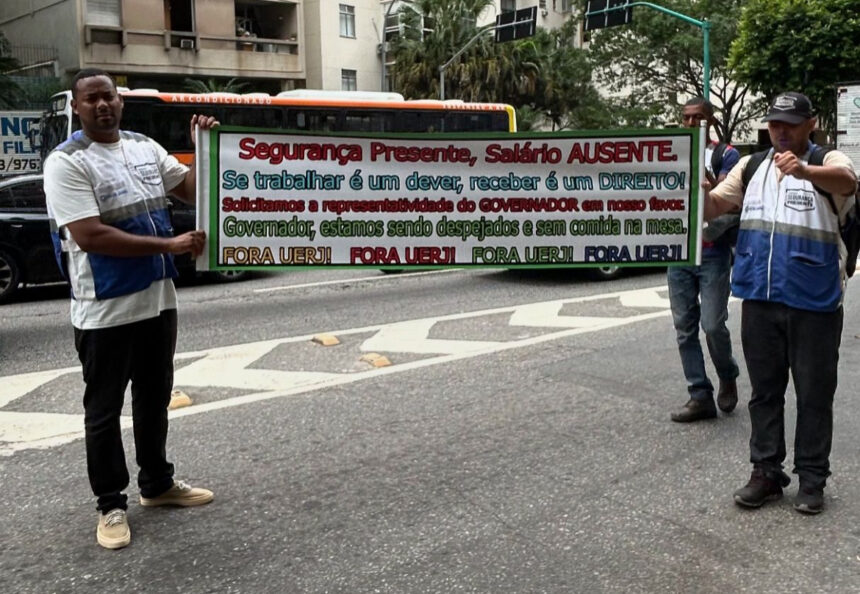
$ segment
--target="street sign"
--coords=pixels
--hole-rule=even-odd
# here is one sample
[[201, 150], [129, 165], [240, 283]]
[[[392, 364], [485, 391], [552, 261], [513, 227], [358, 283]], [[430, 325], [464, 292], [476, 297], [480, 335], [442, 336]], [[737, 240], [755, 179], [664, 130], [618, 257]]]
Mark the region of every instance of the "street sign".
[[537, 6], [533, 6], [528, 8], [507, 12], [497, 15], [494, 33], [495, 39], [497, 43], [521, 39], [535, 35], [536, 26]]
[[856, 171], [860, 174], [860, 81], [849, 83], [836, 83], [836, 148], [848, 156], [853, 163]]
[[621, 8], [604, 12], [608, 9], [625, 6], [629, 4], [629, 0], [588, 0], [586, 3], [586, 13], [585, 30], [589, 31], [604, 28], [629, 24], [632, 20], [632, 7]]

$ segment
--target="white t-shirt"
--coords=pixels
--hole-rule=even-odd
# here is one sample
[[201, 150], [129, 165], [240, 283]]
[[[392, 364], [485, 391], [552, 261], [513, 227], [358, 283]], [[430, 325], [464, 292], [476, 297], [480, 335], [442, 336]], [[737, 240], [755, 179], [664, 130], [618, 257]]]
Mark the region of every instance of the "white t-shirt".
[[[71, 302], [71, 318], [73, 326], [80, 329], [96, 329], [116, 326], [156, 317], [164, 310], [177, 308], [176, 292], [171, 279], [156, 280], [145, 289], [135, 293], [107, 299], [96, 299], [92, 274], [87, 263], [87, 254], [78, 246], [65, 227], [70, 222], [101, 215], [93, 186], [105, 180], [132, 193], [130, 199], [150, 197], [153, 193], [162, 195], [182, 182], [189, 169], [167, 153], [163, 147], [150, 139], [145, 139], [154, 151], [162, 183], [154, 185], [151, 179], [141, 179], [139, 162], [141, 136], [136, 134], [133, 141], [125, 137], [115, 143], [92, 143], [70, 155], [61, 150], [54, 150], [46, 160], [44, 167], [44, 184], [50, 218], [54, 220], [59, 230], [61, 239], [68, 253], [69, 274], [74, 296]], [[91, 180], [79, 161], [85, 159], [92, 170], [99, 172], [99, 180]]]

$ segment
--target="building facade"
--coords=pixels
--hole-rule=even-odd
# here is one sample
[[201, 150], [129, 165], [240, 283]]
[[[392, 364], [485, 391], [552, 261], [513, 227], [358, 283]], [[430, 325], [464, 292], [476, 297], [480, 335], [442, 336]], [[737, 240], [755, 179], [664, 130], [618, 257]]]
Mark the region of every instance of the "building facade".
[[[405, 0], [4, 0], [0, 4], [0, 28], [14, 49], [32, 45], [34, 39], [51, 48], [56, 57], [55, 72], [68, 78], [81, 68], [96, 67], [112, 72], [121, 84], [135, 88], [152, 87], [167, 90], [180, 90], [186, 78], [225, 80], [235, 78], [252, 82], [246, 90], [274, 92], [292, 88], [371, 91], [390, 90], [385, 74], [392, 61], [388, 43], [399, 30], [398, 10], [411, 3]], [[537, 6], [537, 26], [548, 28], [559, 27], [569, 15], [574, 0], [496, 0], [478, 22], [482, 25], [491, 24], [499, 13]]]
[[303, 83], [306, 77], [305, 57], [300, 50], [303, 27], [302, 0], [4, 0], [0, 5], [0, 29], [13, 47], [31, 45], [35, 39], [56, 49], [58, 74], [69, 76], [81, 68], [94, 67], [106, 70], [117, 76], [118, 82], [127, 86], [177, 88], [188, 77], [222, 79], [241, 77], [273, 91]]

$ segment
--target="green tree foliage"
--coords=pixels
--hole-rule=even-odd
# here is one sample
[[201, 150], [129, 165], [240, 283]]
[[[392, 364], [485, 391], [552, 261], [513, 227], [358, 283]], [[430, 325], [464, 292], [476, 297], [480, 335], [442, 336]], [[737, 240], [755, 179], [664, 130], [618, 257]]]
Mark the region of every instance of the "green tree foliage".
[[[400, 17], [404, 29], [392, 46], [396, 62], [390, 71], [395, 88], [409, 98], [440, 98], [439, 67], [444, 64], [471, 40], [479, 30], [475, 23], [481, 14], [493, 6], [493, 0], [420, 0], [401, 6]], [[519, 85], [522, 81], [508, 81], [512, 64], [495, 50], [491, 35], [487, 32], [445, 70], [446, 98], [455, 98], [470, 101], [483, 101], [491, 99], [501, 79]]]
[[860, 0], [748, 0], [740, 20], [738, 35], [731, 48], [730, 62], [735, 69], [737, 78], [767, 98], [787, 90], [800, 91], [808, 95], [819, 112], [821, 129], [833, 132], [835, 127], [835, 83], [860, 79]]
[[17, 81], [20, 91], [15, 107], [19, 109], [38, 109], [42, 110], [47, 108], [51, 96], [67, 88], [61, 79], [56, 77], [20, 77]]
[[[534, 37], [513, 42], [495, 44], [489, 31], [446, 68], [445, 75], [446, 98], [510, 103], [518, 108], [518, 123], [521, 130], [539, 127], [549, 122], [554, 129], [601, 127], [612, 121], [611, 111], [591, 84], [591, 67], [586, 53], [572, 45], [577, 26], [572, 22], [557, 30], [539, 29]], [[401, 8], [402, 35], [394, 42], [393, 50], [396, 62], [391, 71], [395, 89], [409, 98], [439, 98], [439, 66], [445, 63], [469, 42], [479, 30], [475, 24], [479, 16], [494, 3], [490, 0], [422, 0]]]
[[189, 92], [200, 93], [227, 92], [225, 93], [242, 93], [249, 85], [248, 81], [243, 82], [236, 78], [232, 78], [226, 81], [224, 81], [212, 78], [205, 80], [186, 78], [184, 81], [185, 90]]
[[13, 108], [17, 103], [20, 98], [21, 91], [17, 84], [6, 73], [19, 67], [18, 61], [11, 56], [9, 43], [5, 36], [0, 31], [0, 108]]
[[530, 109], [526, 116], [538, 114], [556, 130], [612, 127], [620, 123], [613, 114], [618, 113], [609, 102], [602, 98], [592, 84], [592, 68], [587, 52], [573, 46], [578, 24], [577, 20], [570, 20], [563, 26], [554, 30], [538, 29], [534, 37], [506, 45], [514, 52], [526, 57], [525, 62], [536, 66], [537, 75], [530, 87], [523, 92], [515, 87], [503, 89], [505, 101], [521, 106], [528, 105]]
[[[627, 105], [633, 108], [631, 117], [652, 121], [678, 121], [680, 106], [690, 97], [703, 95], [703, 32], [700, 28], [675, 17], [647, 7], [636, 7], [632, 24], [593, 32], [590, 47], [591, 56], [602, 77], [615, 94], [628, 96]], [[711, 99], [718, 111], [717, 136], [729, 142], [736, 133], [747, 128], [749, 122], [756, 114], [747, 86], [734, 83], [735, 73], [728, 61], [729, 49], [736, 33], [742, 6], [747, 0], [662, 0], [657, 4], [698, 20], [707, 19], [710, 23]], [[770, 0], [761, 0], [766, 5]]]

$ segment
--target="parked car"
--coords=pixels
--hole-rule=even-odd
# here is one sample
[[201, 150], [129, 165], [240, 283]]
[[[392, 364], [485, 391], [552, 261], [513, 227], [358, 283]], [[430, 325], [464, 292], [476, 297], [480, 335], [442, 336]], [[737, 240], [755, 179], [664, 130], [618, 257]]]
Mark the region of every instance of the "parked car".
[[34, 284], [63, 281], [54, 257], [41, 174], [29, 174], [0, 180], [0, 302], [11, 296], [21, 284]]
[[[39, 174], [28, 174], [0, 180], [0, 302], [8, 299], [20, 286], [64, 281], [54, 256], [43, 186], [43, 176]], [[195, 212], [193, 206], [182, 204], [171, 209], [175, 234], [179, 234], [195, 228]], [[181, 276], [192, 276], [196, 274], [194, 261], [187, 253], [174, 259]], [[240, 280], [246, 273], [242, 272], [224, 273], [213, 273], [207, 274], [220, 282]]]

